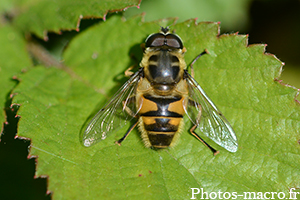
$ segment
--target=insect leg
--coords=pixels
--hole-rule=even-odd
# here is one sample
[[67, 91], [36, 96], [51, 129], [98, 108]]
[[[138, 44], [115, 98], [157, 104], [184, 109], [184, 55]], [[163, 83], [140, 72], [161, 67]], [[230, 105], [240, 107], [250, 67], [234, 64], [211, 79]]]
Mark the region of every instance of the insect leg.
[[[134, 95], [130, 97], [129, 98], [122, 102], [123, 106], [123, 108], [127, 113], [133, 117], [136, 117], [134, 112], [128, 107], [126, 105], [130, 103], [133, 103], [135, 101], [135, 97]], [[126, 139], [129, 134], [136, 126], [138, 123], [138, 119], [137, 122], [134, 123], [125, 134], [122, 138], [115, 142], [117, 144], [120, 146], [122, 141]]]
[[191, 70], [191, 75], [193, 79], [194, 77], [194, 71], [193, 66], [194, 64], [202, 55], [207, 54], [208, 54], [208, 53], [206, 49], [201, 53], [193, 60], [189, 66], [190, 66]]
[[125, 73], [124, 71], [125, 77], [130, 77], [135, 73], [131, 71], [134, 67], [135, 69], [135, 66], [131, 66], [127, 69], [126, 69]]
[[136, 121], [129, 129], [122, 138], [115, 142], [117, 144], [120, 146], [122, 141], [126, 139], [130, 132], [135, 128], [138, 123], [138, 121]]
[[122, 101], [123, 106], [123, 110], [125, 110], [130, 116], [135, 117], [135, 114], [127, 105], [135, 102], [135, 95], [132, 95], [132, 96], [128, 98], [124, 101]]
[[199, 123], [198, 123], [200, 120], [202, 112], [202, 107], [191, 99], [189, 99], [189, 104], [193, 106], [197, 106], [198, 107], [200, 111], [197, 116], [197, 124], [194, 125], [190, 130], [191, 134], [195, 137], [200, 141], [213, 152], [214, 155], [216, 155], [220, 152], [212, 147], [207, 143], [196, 133], [195, 132], [194, 130], [198, 127]]
[[126, 77], [131, 77], [134, 73], [134, 72], [130, 70], [132, 70], [137, 67], [138, 67], [139, 60], [136, 56], [132, 54], [131, 56], [130, 56], [133, 61], [134, 59], [135, 64], [134, 64], [127, 69], [126, 70], [124, 73]]

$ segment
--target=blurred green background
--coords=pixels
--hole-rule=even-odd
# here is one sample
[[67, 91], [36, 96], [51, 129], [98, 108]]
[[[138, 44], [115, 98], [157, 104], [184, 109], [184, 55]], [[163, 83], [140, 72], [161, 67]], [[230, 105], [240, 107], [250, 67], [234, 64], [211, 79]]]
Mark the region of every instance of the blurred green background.
[[142, 0], [140, 9], [135, 7], [127, 9], [124, 16], [130, 16], [145, 12], [145, 21], [150, 21], [170, 17], [178, 17], [178, 22], [184, 21], [191, 18], [197, 18], [197, 22], [202, 21], [217, 21], [221, 22], [221, 33], [231, 33], [238, 32], [241, 34], [249, 34], [249, 44], [262, 43], [267, 44], [266, 52], [276, 55], [281, 61], [285, 63], [282, 74], [280, 78], [284, 82], [296, 87], [300, 89], [300, 62], [299, 57], [300, 39], [298, 36], [300, 32], [299, 20], [300, 20], [300, 0], [211, 0]]

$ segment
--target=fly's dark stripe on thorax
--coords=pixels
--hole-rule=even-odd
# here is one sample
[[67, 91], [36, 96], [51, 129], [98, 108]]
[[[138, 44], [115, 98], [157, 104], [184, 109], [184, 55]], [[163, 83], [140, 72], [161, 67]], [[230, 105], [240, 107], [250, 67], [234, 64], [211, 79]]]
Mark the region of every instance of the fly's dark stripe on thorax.
[[149, 59], [149, 61], [156, 62], [157, 62], [158, 58], [158, 56], [156, 55], [152, 55]]
[[184, 116], [180, 114], [175, 112], [169, 111], [168, 108], [169, 104], [173, 103], [177, 101], [180, 101], [182, 97], [180, 96], [175, 96], [167, 98], [163, 98], [155, 97], [148, 95], [144, 95], [144, 99], [145, 98], [155, 103], [156, 104], [158, 109], [157, 110], [149, 111], [145, 113], [142, 113], [141, 116], [146, 116], [153, 117], [151, 116], [162, 117], [170, 117], [181, 118]]

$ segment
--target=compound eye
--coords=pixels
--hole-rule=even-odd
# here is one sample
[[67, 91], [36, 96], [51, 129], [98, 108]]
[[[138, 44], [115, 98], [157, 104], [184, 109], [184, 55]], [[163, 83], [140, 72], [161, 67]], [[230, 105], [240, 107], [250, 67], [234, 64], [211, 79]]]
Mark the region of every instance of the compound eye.
[[146, 39], [145, 46], [148, 47], [159, 47], [165, 45], [165, 35], [164, 35], [160, 33], [156, 33], [151, 35]]
[[166, 45], [173, 48], [181, 49], [183, 48], [183, 44], [181, 39], [179, 38], [180, 37], [174, 34], [168, 34], [164, 37], [166, 37]]

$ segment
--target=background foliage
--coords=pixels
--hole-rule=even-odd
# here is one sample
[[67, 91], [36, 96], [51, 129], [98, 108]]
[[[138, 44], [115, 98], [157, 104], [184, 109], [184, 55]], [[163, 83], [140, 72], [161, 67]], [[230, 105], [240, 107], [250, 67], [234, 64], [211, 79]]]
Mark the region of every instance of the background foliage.
[[[2, 188], [1, 199], [19, 193], [15, 198], [30, 199], [51, 198], [48, 192], [46, 196], [46, 181], [43, 177], [48, 176], [48, 191], [53, 193], [53, 199], [93, 199], [97, 198], [164, 199], [182, 199], [191, 197], [191, 187], [204, 188], [205, 191], [242, 192], [249, 191], [258, 192], [281, 191], [288, 195], [288, 188], [299, 187], [299, 102], [295, 101], [298, 92], [295, 88], [286, 86], [275, 80], [280, 76], [282, 63], [272, 55], [265, 55], [265, 45], [252, 45], [247, 47], [248, 36], [233, 34], [218, 36], [219, 25], [215, 23], [196, 23], [192, 20], [177, 24], [172, 20], [144, 23], [141, 16], [123, 18], [117, 15], [107, 16], [107, 21], [98, 20], [82, 21], [78, 25], [79, 16], [103, 18], [109, 10], [121, 10], [139, 2], [125, 2], [121, 4], [112, 1], [98, 3], [91, 1], [83, 4], [79, 2], [69, 3], [60, 3], [33, 1], [3, 1], [1, 8], [2, 13], [0, 54], [2, 62], [1, 67], [1, 94], [0, 102], [6, 109], [0, 118], [3, 122], [7, 118], [1, 139], [1, 177], [8, 189]], [[238, 152], [234, 154], [225, 151], [212, 144], [222, 152], [214, 158], [208, 150], [188, 133], [188, 129], [191, 125], [186, 118], [186, 129], [181, 135], [179, 144], [171, 149], [159, 151], [144, 148], [136, 129], [120, 147], [112, 143], [124, 134], [126, 127], [104, 141], [90, 148], [84, 148], [80, 143], [80, 135], [87, 121], [111, 96], [126, 79], [122, 74], [128, 67], [138, 63], [142, 56], [139, 46], [149, 34], [158, 31], [158, 24], [170, 25], [183, 40], [187, 50], [186, 59], [188, 63], [206, 48], [210, 53], [197, 62], [195, 67], [197, 80], [230, 121], [237, 134], [240, 146]], [[31, 138], [30, 155], [38, 155], [36, 176], [42, 176], [33, 180], [35, 159], [26, 159], [29, 142], [19, 137]], [[11, 103], [20, 105], [18, 113], [21, 117], [18, 128], [18, 138], [13, 139], [16, 129], [15, 125], [18, 119], [13, 117], [18, 106], [12, 106], [13, 110], [8, 109]], [[81, 28], [79, 32], [63, 32], [62, 38], [47, 32]], [[49, 41], [44, 43], [39, 37]], [[21, 150], [14, 154], [18, 146]], [[35, 34], [28, 38], [29, 33]], [[28, 52], [34, 57], [33, 61]]]

